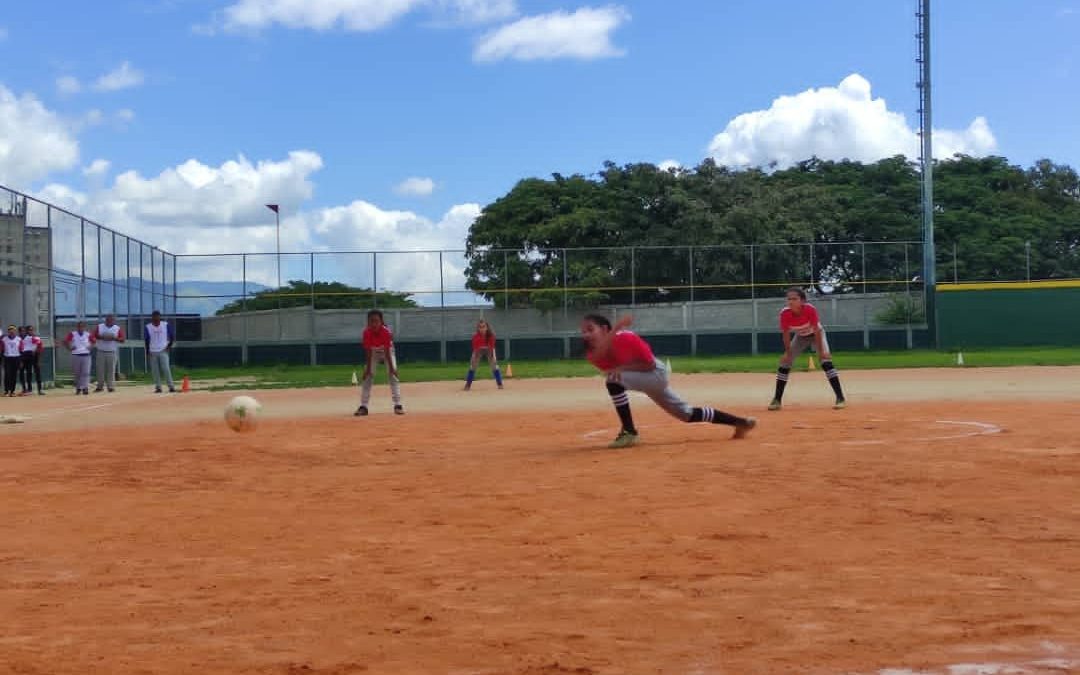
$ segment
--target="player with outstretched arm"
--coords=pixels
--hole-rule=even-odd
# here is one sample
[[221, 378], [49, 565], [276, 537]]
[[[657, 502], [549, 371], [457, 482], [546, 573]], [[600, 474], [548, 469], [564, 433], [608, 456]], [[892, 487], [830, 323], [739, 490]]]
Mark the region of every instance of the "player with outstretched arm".
[[734, 427], [734, 438], [742, 438], [757, 425], [753, 417], [742, 418], [710, 407], [692, 407], [670, 389], [669, 374], [664, 364], [655, 357], [647, 342], [628, 329], [633, 319], [627, 315], [613, 326], [607, 318], [601, 315], [589, 314], [582, 320], [581, 329], [587, 359], [606, 375], [606, 386], [621, 423], [621, 430], [609, 448], [626, 448], [635, 445], [640, 440], [631, 415], [628, 391], [639, 391], [645, 394], [670, 415], [684, 422], [721, 424]]

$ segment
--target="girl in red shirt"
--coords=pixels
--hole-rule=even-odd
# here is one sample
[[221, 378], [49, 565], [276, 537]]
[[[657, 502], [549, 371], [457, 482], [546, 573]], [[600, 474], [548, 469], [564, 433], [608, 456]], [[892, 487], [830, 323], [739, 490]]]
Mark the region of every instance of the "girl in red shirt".
[[464, 389], [470, 391], [481, 356], [486, 357], [499, 390], [503, 388], [501, 372], [498, 365], [496, 353], [496, 339], [495, 334], [486, 320], [481, 319], [478, 323], [472, 339], [472, 355]]
[[774, 397], [769, 406], [769, 410], [779, 410], [782, 406], [782, 399], [794, 360], [808, 349], [813, 349], [819, 354], [823, 370], [836, 396], [834, 409], [842, 409], [846, 407], [846, 402], [837, 371], [834, 367], [826, 335], [816, 308], [808, 302], [805, 292], [798, 288], [791, 288], [786, 293], [787, 306], [780, 313], [780, 328], [785, 349], [778, 368]]
[[734, 438], [743, 438], [756, 424], [756, 419], [739, 417], [708, 407], [692, 407], [670, 389], [667, 368], [653, 353], [648, 344], [633, 332], [625, 330], [632, 322], [631, 316], [624, 317], [613, 327], [609, 320], [601, 315], [587, 315], [581, 324], [581, 334], [585, 345], [586, 357], [593, 365], [606, 374], [606, 385], [621, 422], [621, 431], [609, 447], [624, 448], [635, 445], [640, 440], [630, 412], [628, 390], [643, 392], [670, 415], [684, 422], [723, 424], [735, 427]]

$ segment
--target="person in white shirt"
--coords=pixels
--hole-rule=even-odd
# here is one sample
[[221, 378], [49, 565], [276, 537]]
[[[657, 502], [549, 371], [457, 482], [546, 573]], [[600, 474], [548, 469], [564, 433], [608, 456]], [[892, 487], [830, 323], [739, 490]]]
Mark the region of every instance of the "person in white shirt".
[[72, 354], [72, 367], [75, 384], [76, 394], [89, 395], [89, 389], [91, 358], [91, 351], [95, 342], [93, 334], [86, 331], [85, 321], [78, 321], [76, 330], [71, 332], [64, 341], [65, 345]]
[[102, 392], [107, 388], [110, 393], [115, 391], [115, 380], [119, 345], [125, 342], [126, 338], [123, 328], [116, 323], [114, 314], [107, 314], [103, 323], [97, 326], [94, 335], [96, 341], [97, 361], [97, 384], [94, 392]]
[[155, 393], [162, 393], [162, 377], [166, 380], [170, 394], [174, 393], [175, 389], [171, 372], [169, 355], [174, 342], [174, 336], [172, 326], [167, 322], [161, 320], [161, 313], [157, 310], [153, 310], [151, 317], [151, 322], [145, 326], [144, 335], [147, 357], [150, 364], [155, 386]]
[[19, 374], [19, 368], [21, 361], [21, 351], [22, 339], [18, 336], [16, 325], [9, 325], [6, 335], [2, 337], [3, 359], [4, 391], [4, 395], [8, 397], [14, 397]]

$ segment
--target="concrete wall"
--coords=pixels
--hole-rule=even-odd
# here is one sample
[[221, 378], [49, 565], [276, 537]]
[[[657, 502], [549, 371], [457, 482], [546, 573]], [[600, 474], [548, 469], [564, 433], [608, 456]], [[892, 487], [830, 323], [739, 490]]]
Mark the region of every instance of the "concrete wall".
[[[477, 320], [482, 317], [490, 321], [499, 337], [539, 336], [576, 334], [582, 311], [544, 313], [533, 309], [495, 309], [488, 307], [386, 309], [386, 319], [399, 340], [453, 340], [471, 337]], [[305, 307], [203, 318], [203, 342], [230, 343], [280, 341], [357, 341], [365, 323], [365, 312], [361, 310], [310, 310]], [[776, 331], [776, 316], [783, 306], [782, 298], [770, 298], [648, 306], [605, 306], [596, 310], [613, 318], [631, 312], [635, 318], [635, 329], [643, 333]], [[814, 300], [826, 325], [834, 329], [862, 329], [867, 326], [876, 326], [875, 316], [888, 306], [887, 294], [865, 294], [822, 298]]]

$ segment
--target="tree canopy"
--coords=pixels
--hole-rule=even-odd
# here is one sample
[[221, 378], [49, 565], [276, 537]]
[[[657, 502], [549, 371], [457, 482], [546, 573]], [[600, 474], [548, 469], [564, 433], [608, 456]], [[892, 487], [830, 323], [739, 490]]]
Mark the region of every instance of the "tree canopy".
[[351, 287], [339, 282], [328, 282], [316, 281], [313, 288], [310, 282], [298, 280], [290, 280], [282, 289], [265, 289], [244, 300], [234, 300], [217, 311], [218, 316], [246, 311], [275, 310], [279, 308], [308, 307], [312, 306], [312, 294], [314, 294], [314, 309], [369, 309], [376, 306], [380, 308], [408, 308], [417, 306], [407, 293], [399, 293], [383, 291], [375, 292], [371, 289]]
[[[843, 292], [858, 289], [887, 290], [921, 275], [921, 215], [919, 173], [915, 164], [900, 156], [869, 163], [812, 159], [783, 170], [731, 170], [708, 160], [691, 169], [662, 170], [651, 164], [606, 165], [596, 174], [524, 179], [484, 210], [467, 235], [467, 287], [500, 303], [507, 288], [511, 305], [560, 306], [565, 298], [578, 307], [607, 302], [659, 302], [689, 299], [692, 284], [695, 299], [748, 297], [751, 272], [757, 284], [813, 283]], [[1080, 277], [1080, 181], [1074, 169], [1043, 159], [1026, 170], [1000, 157], [959, 157], [935, 163], [935, 225], [940, 279], [991, 280], [1024, 278], [1026, 241], [1031, 243], [1031, 278]], [[952, 255], [954, 244], [958, 254], [955, 268]]]

